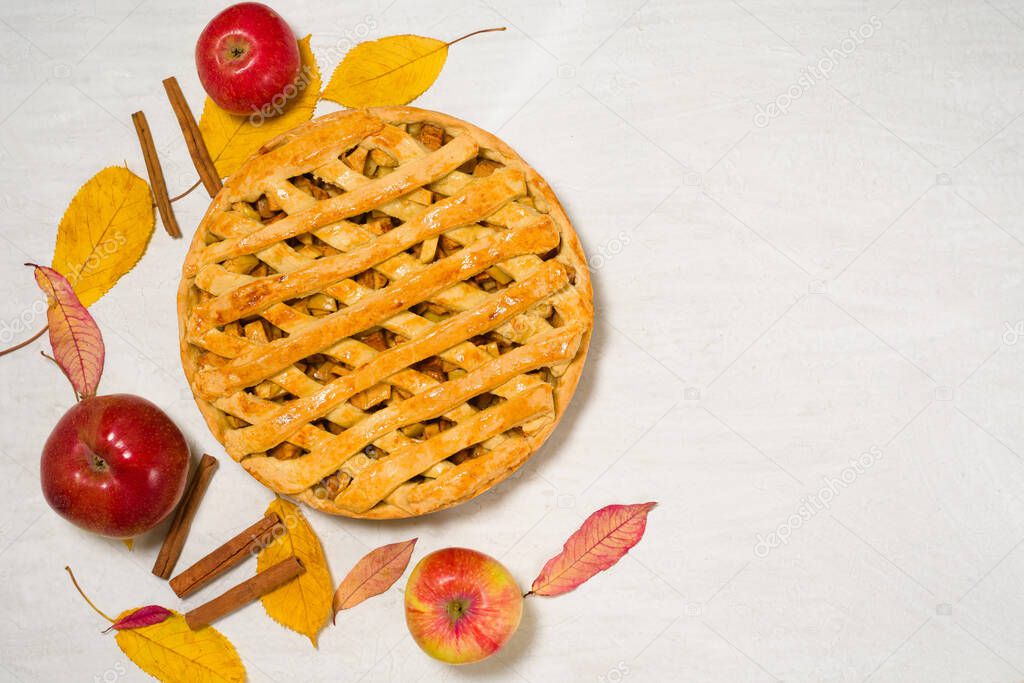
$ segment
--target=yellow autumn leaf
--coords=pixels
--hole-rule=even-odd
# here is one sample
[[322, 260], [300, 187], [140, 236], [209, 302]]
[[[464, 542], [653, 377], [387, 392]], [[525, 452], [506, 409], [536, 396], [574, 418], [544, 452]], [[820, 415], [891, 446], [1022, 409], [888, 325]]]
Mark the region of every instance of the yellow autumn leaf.
[[440, 40], [414, 35], [397, 35], [362, 43], [350, 50], [335, 70], [322, 96], [345, 106], [353, 108], [407, 104], [427, 90], [440, 74], [447, 58], [448, 44]]
[[144, 253], [155, 226], [155, 220], [150, 190], [147, 183], [124, 167], [108, 167], [98, 173], [80, 188], [72, 200], [59, 224], [52, 267], [68, 279], [83, 305], [90, 306], [111, 288], [119, 278], [132, 269]]
[[[210, 626], [194, 631], [190, 630], [181, 614], [173, 612], [171, 616], [162, 622], [143, 627], [118, 631], [114, 639], [123, 652], [141, 669], [158, 680], [170, 683], [185, 681], [200, 683], [239, 683], [245, 680], [246, 674], [243, 664], [233, 645], [220, 633]], [[119, 620], [135, 610], [127, 610], [118, 616]]]
[[407, 104], [421, 95], [434, 83], [444, 66], [450, 46], [478, 33], [505, 30], [500, 28], [474, 32], [450, 42], [414, 35], [397, 35], [359, 44], [350, 50], [335, 70], [322, 96], [350, 108], [401, 105]]
[[302, 63], [300, 73], [295, 85], [291, 86], [274, 101], [260, 110], [248, 115], [233, 115], [222, 109], [207, 97], [199, 124], [201, 133], [218, 172], [223, 177], [230, 175], [236, 170], [267, 141], [307, 121], [311, 118], [319, 96], [321, 81], [320, 73], [310, 46], [310, 35], [298, 42]]
[[267, 514], [276, 513], [282, 521], [285, 531], [260, 551], [257, 560], [257, 571], [262, 571], [294, 555], [300, 560], [306, 571], [296, 579], [264, 596], [261, 600], [268, 615], [283, 626], [309, 637], [315, 648], [318, 634], [332, 612], [333, 586], [320, 541], [306, 519], [295, 505], [278, 497], [267, 507]]

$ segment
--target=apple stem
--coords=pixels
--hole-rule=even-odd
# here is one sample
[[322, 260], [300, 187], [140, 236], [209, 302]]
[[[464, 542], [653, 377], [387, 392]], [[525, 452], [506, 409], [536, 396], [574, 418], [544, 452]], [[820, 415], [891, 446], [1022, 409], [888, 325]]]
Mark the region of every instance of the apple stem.
[[505, 31], [507, 27], [498, 27], [496, 28], [492, 28], [479, 30], [469, 33], [447, 43], [448, 48], [449, 47], [468, 38], [472, 37], [479, 34], [490, 32]]
[[80, 587], [73, 572], [69, 566], [65, 566], [65, 569], [69, 575], [74, 586], [78, 592], [94, 611], [111, 623], [114, 623], [114, 620], [98, 608], [89, 598]]
[[523, 597], [524, 599], [534, 594], [535, 593], [531, 590], [523, 594]]

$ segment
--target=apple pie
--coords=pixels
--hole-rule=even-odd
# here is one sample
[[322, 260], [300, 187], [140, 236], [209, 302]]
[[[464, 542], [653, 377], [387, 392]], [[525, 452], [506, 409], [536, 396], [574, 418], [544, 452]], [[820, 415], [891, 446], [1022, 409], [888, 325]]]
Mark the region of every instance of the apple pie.
[[339, 112], [320, 117], [268, 143], [225, 182], [198, 227], [185, 262], [177, 300], [183, 368], [207, 424], [232, 457], [265, 486], [329, 513], [362, 518], [401, 518], [432, 512], [473, 498], [509, 476], [544, 442], [564, 413], [580, 378], [593, 322], [592, 291], [585, 256], [567, 216], [547, 183], [505, 143], [475, 126], [442, 114], [404, 106]]

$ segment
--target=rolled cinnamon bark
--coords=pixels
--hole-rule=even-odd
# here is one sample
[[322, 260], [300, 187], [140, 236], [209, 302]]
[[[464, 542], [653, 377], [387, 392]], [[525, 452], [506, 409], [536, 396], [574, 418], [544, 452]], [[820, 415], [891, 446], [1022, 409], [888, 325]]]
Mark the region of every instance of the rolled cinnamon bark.
[[270, 513], [196, 562], [190, 567], [171, 579], [170, 585], [179, 598], [186, 597], [247, 558], [254, 555], [260, 548], [265, 547], [282, 528], [281, 521], [276, 513]]
[[280, 587], [304, 573], [305, 569], [300, 560], [293, 556], [270, 567], [206, 603], [186, 613], [185, 618], [187, 624], [193, 630], [199, 629]]
[[192, 523], [218, 463], [215, 457], [204, 454], [190, 480], [160, 550], [151, 573], [165, 579], [169, 578], [182, 551]]

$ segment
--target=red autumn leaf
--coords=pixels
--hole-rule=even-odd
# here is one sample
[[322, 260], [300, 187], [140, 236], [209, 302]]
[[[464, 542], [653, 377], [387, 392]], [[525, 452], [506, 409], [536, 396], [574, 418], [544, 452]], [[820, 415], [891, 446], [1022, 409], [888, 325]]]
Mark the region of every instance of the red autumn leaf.
[[134, 629], [161, 623], [174, 614], [171, 611], [163, 607], [155, 605], [150, 605], [139, 608], [115, 621], [110, 628], [117, 630], [125, 630]]
[[47, 313], [49, 336], [55, 360], [69, 380], [79, 398], [94, 396], [103, 370], [105, 351], [101, 334], [92, 316], [81, 303], [70, 284], [63, 275], [49, 267], [27, 264], [34, 267], [34, 275], [37, 283], [47, 296], [49, 304]]
[[369, 598], [384, 592], [394, 584], [403, 574], [410, 560], [417, 538], [406, 541], [385, 545], [370, 552], [360, 559], [338, 587], [333, 600], [334, 613], [350, 608]]
[[553, 597], [573, 590], [601, 571], [608, 569], [626, 554], [642, 538], [646, 525], [647, 514], [657, 503], [650, 502], [636, 505], [609, 505], [590, 515], [580, 528], [565, 543], [562, 552], [549, 560], [533, 583], [530, 593]]

